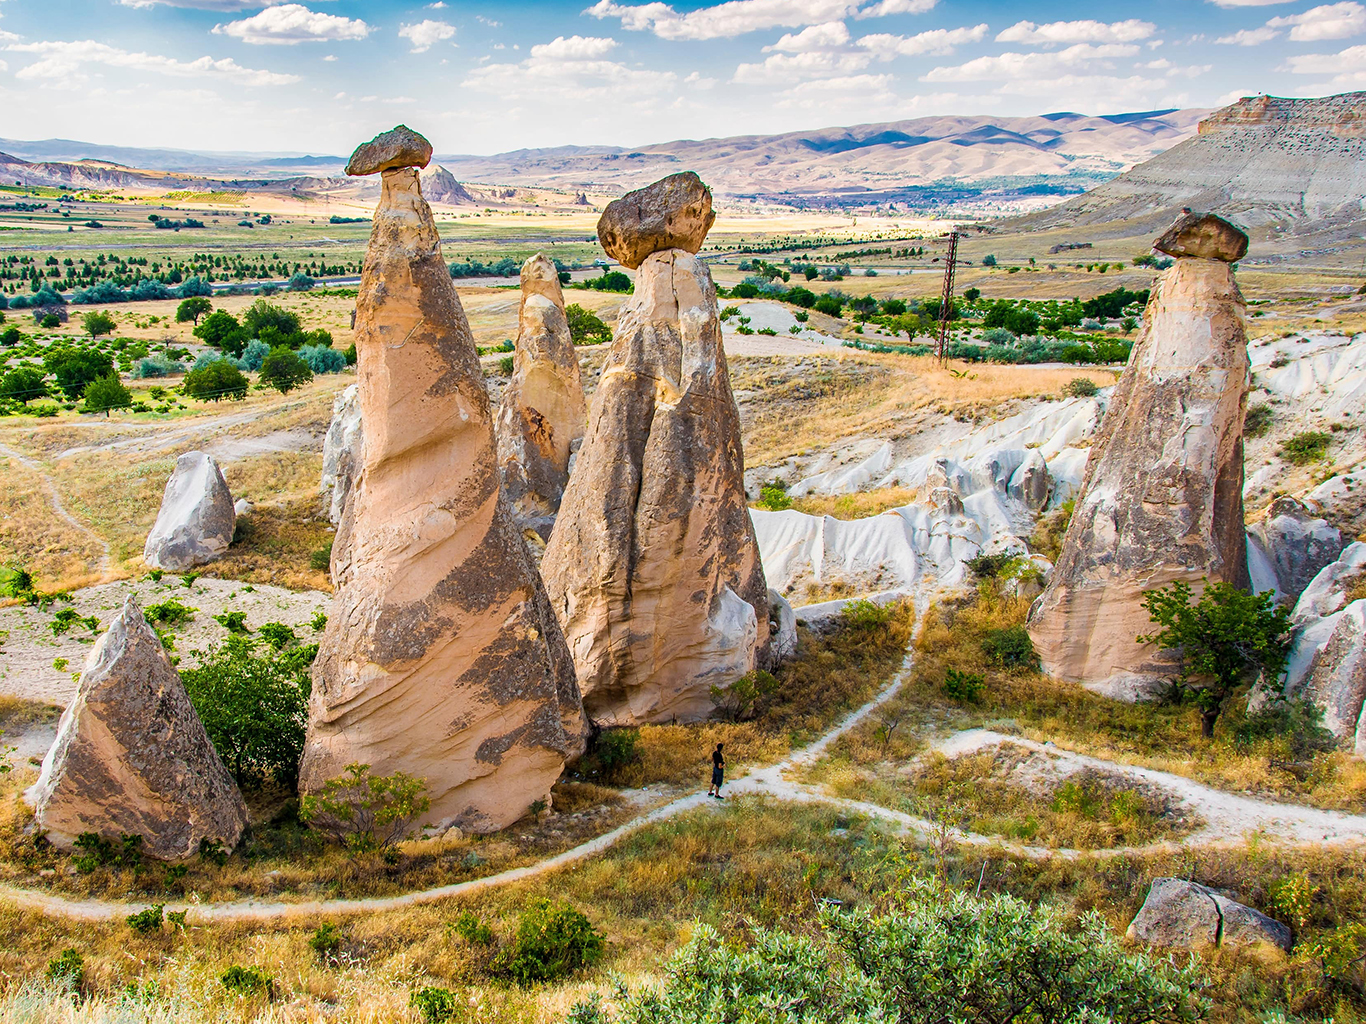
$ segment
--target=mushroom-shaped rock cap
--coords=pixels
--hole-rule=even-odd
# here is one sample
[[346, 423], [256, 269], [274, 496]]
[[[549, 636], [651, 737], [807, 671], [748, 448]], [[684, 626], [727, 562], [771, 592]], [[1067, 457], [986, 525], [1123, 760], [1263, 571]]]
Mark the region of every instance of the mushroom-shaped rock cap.
[[1213, 259], [1231, 263], [1240, 259], [1246, 254], [1249, 244], [1248, 235], [1232, 224], [1213, 213], [1186, 213], [1155, 241], [1153, 248], [1175, 257], [1195, 257]]
[[426, 138], [403, 125], [399, 126], [378, 136], [357, 148], [352, 155], [345, 169], [347, 175], [358, 176], [368, 175], [391, 169], [406, 167], [426, 167], [432, 158], [433, 147]]
[[598, 223], [598, 238], [605, 251], [628, 269], [635, 269], [652, 253], [678, 248], [694, 254], [699, 251], [715, 218], [710, 190], [693, 171], [671, 175], [641, 189], [629, 193], [608, 205]]

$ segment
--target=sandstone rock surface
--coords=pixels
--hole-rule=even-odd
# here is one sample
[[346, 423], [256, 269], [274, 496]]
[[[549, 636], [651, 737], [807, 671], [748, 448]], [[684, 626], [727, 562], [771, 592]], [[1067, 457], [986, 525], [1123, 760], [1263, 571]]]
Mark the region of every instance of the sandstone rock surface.
[[1224, 219], [1210, 213], [1189, 213], [1182, 216], [1154, 242], [1153, 248], [1175, 257], [1193, 257], [1219, 260], [1225, 262], [1235, 262], [1246, 255], [1249, 243], [1247, 234]]
[[132, 596], [128, 597], [119, 616], [89, 653], [76, 695], [61, 718], [56, 739], [45, 757], [38, 782], [25, 794], [46, 837], [61, 849], [70, 849], [78, 836], [90, 831], [117, 843], [123, 835], [141, 835], [143, 853], [162, 860], [184, 859], [197, 852], [201, 840], [221, 841], [228, 850], [236, 845], [248, 822], [240, 793], [215, 750], [156, 634], [150, 629]]
[[1269, 946], [1288, 951], [1291, 946], [1291, 933], [1286, 926], [1249, 907], [1228, 898], [1204, 886], [1178, 878], [1158, 878], [1153, 881], [1144, 903], [1128, 928], [1128, 938], [1155, 946], [1196, 949], [1214, 946]]
[[599, 220], [598, 238], [605, 251], [627, 268], [636, 269], [650, 254], [679, 248], [693, 254], [699, 251], [715, 219], [710, 189], [691, 171], [671, 175], [609, 203]]
[[426, 138], [402, 124], [363, 144], [354, 151], [345, 169], [347, 175], [362, 176], [405, 167], [424, 168], [430, 162], [433, 150], [431, 144]]
[[195, 451], [180, 455], [167, 485], [157, 518], [144, 546], [144, 561], [151, 567], [166, 570], [182, 570], [205, 564], [220, 556], [231, 545], [236, 523], [234, 502], [225, 479], [216, 460], [206, 453]]
[[634, 295], [622, 306], [617, 331], [592, 407], [588, 431], [541, 566], [551, 602], [564, 627], [589, 715], [606, 724], [701, 719], [713, 711], [708, 688], [727, 684], [755, 667], [756, 655], [767, 646], [769, 627], [767, 590], [744, 494], [740, 423], [723, 352], [715, 289], [706, 266], [694, 256], [677, 249], [653, 254], [641, 264]]
[[1249, 585], [1242, 495], [1243, 465], [1242, 427], [1248, 381], [1245, 306], [1228, 264], [1217, 260], [1179, 258], [1158, 284], [1146, 310], [1144, 326], [1101, 426], [1059, 558], [1047, 588], [1032, 611], [1029, 628], [1046, 672], [1116, 697], [1134, 699], [1154, 690], [1175, 674], [1175, 666], [1163, 653], [1139, 643], [1135, 637], [1151, 632], [1151, 621], [1141, 602], [1145, 591], [1182, 579], [1198, 587], [1202, 579]]
[[490, 832], [520, 818], [537, 799], [546, 799], [565, 762], [583, 749], [586, 728], [570, 655], [525, 546], [500, 495], [490, 406], [470, 329], [441, 253], [436, 227], [413, 168], [385, 171], [357, 301], [358, 392], [364, 438], [358, 474], [334, 544], [335, 596], [315, 666], [309, 728], [301, 770], [301, 789], [313, 792], [354, 762], [368, 763], [376, 776], [402, 771], [426, 780], [432, 809], [420, 824]]
[[541, 253], [526, 261], [521, 270], [521, 302], [513, 375], [501, 398], [496, 417], [498, 456], [504, 494], [521, 524], [547, 538], [569, 477], [571, 446], [585, 435], [587, 407], [555, 263]]
[[357, 384], [351, 384], [337, 394], [334, 400], [332, 417], [324, 441], [320, 489], [327, 497], [329, 518], [334, 527], [340, 523], [359, 467], [360, 453], [364, 442]]
[[1260, 582], [1272, 584], [1278, 596], [1295, 601], [1320, 571], [1339, 557], [1343, 547], [1341, 532], [1325, 520], [1313, 517], [1301, 503], [1290, 497], [1281, 497], [1274, 501], [1266, 516], [1248, 529], [1249, 565], [1255, 586], [1258, 574], [1271, 577]]

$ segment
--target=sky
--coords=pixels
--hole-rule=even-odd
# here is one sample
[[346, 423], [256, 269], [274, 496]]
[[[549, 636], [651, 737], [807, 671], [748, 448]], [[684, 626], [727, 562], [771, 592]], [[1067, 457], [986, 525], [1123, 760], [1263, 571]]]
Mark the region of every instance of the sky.
[[429, 136], [438, 153], [485, 153], [559, 145], [620, 145], [788, 131], [944, 114], [1115, 113], [1162, 108], [1219, 106], [1245, 95], [1317, 96], [1366, 88], [1366, 3], [1293, 0], [1154, 0], [1128, 5], [1062, 0], [732, 0], [721, 2], [598, 0], [520, 2], [359, 0], [0, 0], [0, 138], [62, 138], [122, 146], [343, 155], [378, 132], [403, 122]]

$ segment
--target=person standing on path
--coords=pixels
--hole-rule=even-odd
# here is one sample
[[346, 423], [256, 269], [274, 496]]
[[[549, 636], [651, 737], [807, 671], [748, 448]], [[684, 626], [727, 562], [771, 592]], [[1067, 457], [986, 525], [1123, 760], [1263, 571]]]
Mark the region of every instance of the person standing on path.
[[713, 796], [719, 799], [724, 799], [720, 792], [724, 777], [725, 762], [723, 752], [723, 743], [719, 742], [712, 754], [713, 763], [711, 785], [708, 792], [708, 796]]

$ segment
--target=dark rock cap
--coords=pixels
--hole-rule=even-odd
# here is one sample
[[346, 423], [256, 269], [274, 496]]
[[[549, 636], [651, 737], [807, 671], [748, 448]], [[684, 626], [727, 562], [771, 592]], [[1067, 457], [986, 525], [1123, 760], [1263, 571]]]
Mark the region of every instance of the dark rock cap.
[[361, 176], [401, 167], [426, 167], [432, 158], [433, 147], [426, 138], [403, 125], [379, 135], [356, 149], [347, 164], [345, 173], [352, 176]]
[[598, 238], [605, 251], [628, 269], [635, 269], [652, 253], [678, 248], [694, 254], [700, 250], [715, 219], [711, 192], [695, 172], [688, 171], [671, 175], [609, 203], [598, 222]]
[[1154, 242], [1153, 248], [1174, 257], [1193, 257], [1214, 259], [1232, 263], [1246, 255], [1249, 244], [1248, 236], [1240, 229], [1215, 214], [1186, 212]]

